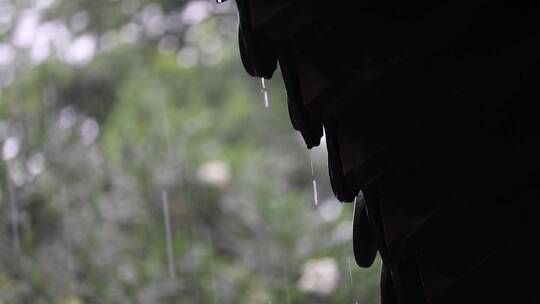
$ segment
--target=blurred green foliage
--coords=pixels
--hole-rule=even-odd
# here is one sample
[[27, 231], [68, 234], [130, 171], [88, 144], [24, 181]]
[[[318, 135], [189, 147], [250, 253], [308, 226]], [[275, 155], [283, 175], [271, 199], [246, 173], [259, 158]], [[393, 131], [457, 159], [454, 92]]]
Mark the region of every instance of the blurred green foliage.
[[[378, 265], [366, 270], [355, 267], [351, 249], [351, 205], [341, 205], [333, 198], [328, 183], [324, 146], [309, 154], [288, 121], [283, 86], [278, 74], [269, 82], [270, 108], [265, 110], [258, 80], [246, 77], [236, 54], [236, 10], [230, 3], [219, 6], [210, 1], [64, 0], [11, 1], [0, 0], [0, 283], [0, 303], [377, 303]], [[165, 196], [170, 209], [174, 278], [170, 278], [163, 208]], [[314, 206], [311, 185], [310, 157], [314, 161], [320, 204]]]

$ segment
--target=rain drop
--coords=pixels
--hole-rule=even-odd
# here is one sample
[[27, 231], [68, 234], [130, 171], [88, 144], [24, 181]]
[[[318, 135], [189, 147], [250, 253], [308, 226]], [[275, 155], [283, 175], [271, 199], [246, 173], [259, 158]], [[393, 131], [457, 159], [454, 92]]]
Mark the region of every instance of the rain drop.
[[313, 190], [314, 202], [317, 207], [318, 204], [318, 198], [317, 183], [315, 179], [312, 180], [313, 186]]
[[314, 171], [314, 167], [312, 158], [310, 153], [310, 163], [312, 178], [313, 191], [313, 195], [315, 206], [319, 205], [318, 204], [318, 197], [317, 182], [315, 178]]

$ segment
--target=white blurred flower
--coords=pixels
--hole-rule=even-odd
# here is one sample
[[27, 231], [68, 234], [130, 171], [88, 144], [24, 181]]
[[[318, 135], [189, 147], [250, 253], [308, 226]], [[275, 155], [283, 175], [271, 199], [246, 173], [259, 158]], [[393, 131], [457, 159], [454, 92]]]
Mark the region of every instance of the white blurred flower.
[[54, 49], [61, 53], [64, 54], [71, 45], [72, 39], [72, 34], [67, 25], [60, 21], [51, 21], [40, 24], [40, 28], [41, 32], [39, 34], [47, 37], [51, 42]]
[[152, 38], [157, 37], [163, 34], [166, 30], [165, 25], [165, 17], [163, 14], [163, 9], [159, 4], [153, 3], [145, 6], [141, 14], [142, 20], [142, 25], [144, 29], [147, 36]]
[[141, 34], [141, 30], [140, 26], [134, 23], [128, 23], [121, 28], [119, 34], [120, 41], [121, 41], [128, 44], [132, 44], [136, 43], [139, 39]]
[[47, 26], [40, 26], [37, 30], [38, 34], [32, 45], [30, 49], [30, 58], [34, 63], [38, 64], [42, 62], [48, 58], [51, 52], [50, 43], [50, 38], [47, 34]]
[[327, 257], [325, 258], [309, 260], [304, 264], [302, 274], [297, 287], [304, 292], [322, 295], [328, 295], [332, 293], [337, 286], [340, 276], [337, 263], [333, 258]]
[[95, 141], [99, 134], [99, 129], [100, 131], [99, 125], [96, 120], [92, 118], [87, 118], [82, 124], [80, 129], [80, 133], [82, 140], [82, 141], [85, 145], [89, 145], [93, 143]]
[[44, 163], [45, 159], [41, 153], [36, 153], [29, 159], [26, 165], [27, 170], [32, 176], [36, 176], [40, 174], [43, 171], [44, 167]]
[[14, 158], [18, 155], [20, 147], [20, 139], [12, 136], [6, 139], [3, 145], [2, 154], [4, 160], [9, 160]]
[[71, 33], [64, 23], [57, 21], [49, 21], [38, 24], [34, 31], [34, 37], [31, 44], [27, 46], [30, 50], [30, 58], [35, 64], [39, 64], [48, 58], [55, 50], [60, 52], [62, 54], [66, 53], [71, 46]]
[[35, 10], [26, 10], [21, 13], [14, 31], [12, 40], [13, 44], [19, 47], [27, 48], [31, 46], [36, 38], [37, 30], [41, 16], [39, 12]]
[[83, 64], [87, 63], [92, 60], [95, 54], [96, 48], [97, 40], [95, 36], [90, 34], [84, 34], [73, 41], [67, 50], [65, 57], [67, 63], [72, 64]]
[[226, 185], [230, 178], [230, 173], [229, 166], [225, 162], [216, 160], [217, 161], [212, 161], [205, 163], [198, 168], [197, 173], [197, 177], [201, 182], [209, 184], [220, 187], [222, 187]]
[[57, 123], [58, 127], [62, 130], [67, 130], [71, 128], [75, 124], [76, 120], [76, 115], [77, 115], [75, 111], [71, 106], [68, 106], [63, 109], [62, 109], [58, 115], [57, 119]]
[[210, 8], [211, 8], [210, 4], [206, 1], [190, 1], [186, 6], [182, 13], [182, 20], [186, 23], [192, 25], [196, 24], [208, 17], [210, 13]]

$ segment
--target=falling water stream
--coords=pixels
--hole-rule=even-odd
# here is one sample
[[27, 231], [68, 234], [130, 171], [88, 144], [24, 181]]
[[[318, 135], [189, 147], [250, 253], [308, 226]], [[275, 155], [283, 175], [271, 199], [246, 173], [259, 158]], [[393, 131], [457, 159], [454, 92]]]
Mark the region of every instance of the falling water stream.
[[352, 228], [354, 231], [354, 216], [356, 211], [357, 205], [357, 197], [355, 197], [353, 203], [353, 213], [352, 211], [353, 216], [351, 222]]
[[169, 275], [170, 278], [173, 279], [175, 278], [175, 272], [174, 259], [172, 242], [172, 238], [170, 220], [169, 206], [168, 191], [161, 191], [161, 198], [163, 207], [164, 215], [164, 221], [166, 237], [166, 245], [168, 261]]
[[[354, 287], [354, 283], [352, 273], [352, 268], [351, 255], [347, 256], [347, 263], [349, 279], [351, 286], [351, 292], [354, 299], [354, 292], [355, 288]], [[355, 298], [353, 303], [358, 304], [358, 302]]]
[[352, 286], [354, 286], [353, 281], [352, 273], [351, 258], [350, 256], [347, 257], [348, 271], [349, 277], [351, 285]]
[[267, 108], [269, 107], [269, 103], [268, 92], [266, 88], [265, 79], [263, 78], [261, 78], [261, 83], [262, 87], [261, 92], [263, 95], [265, 108]]
[[[162, 189], [161, 194], [161, 201], [163, 210], [164, 220], [164, 225], [166, 244], [166, 248], [168, 263], [169, 277], [174, 280], [175, 276], [175, 272], [174, 257], [172, 237], [171, 224], [168, 191]], [[168, 153], [170, 149], [170, 131], [169, 122], [167, 114], [167, 108], [166, 101], [164, 96], [160, 96], [163, 121], [163, 132], [165, 136], [165, 145], [164, 152]]]

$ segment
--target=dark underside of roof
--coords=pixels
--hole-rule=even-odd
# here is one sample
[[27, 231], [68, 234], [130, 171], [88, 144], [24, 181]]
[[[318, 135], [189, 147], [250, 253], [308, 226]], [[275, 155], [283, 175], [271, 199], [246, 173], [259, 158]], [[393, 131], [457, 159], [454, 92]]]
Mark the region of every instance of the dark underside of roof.
[[381, 285], [383, 303], [539, 303], [540, 299], [535, 290], [539, 263], [534, 234], [538, 229], [539, 204], [540, 128], [536, 104], [540, 99], [540, 11], [535, 5], [517, 1], [421, 1], [413, 3], [403, 1], [237, 0], [240, 17], [239, 39], [242, 61], [248, 73], [257, 77], [271, 78], [276, 68], [280, 66], [288, 96], [287, 102], [293, 127], [302, 133], [308, 148], [318, 145], [324, 129], [328, 148], [330, 177], [336, 197], [342, 201], [352, 201], [360, 192], [355, 215], [355, 255], [360, 266], [370, 266], [376, 253], [380, 254], [384, 263]]

